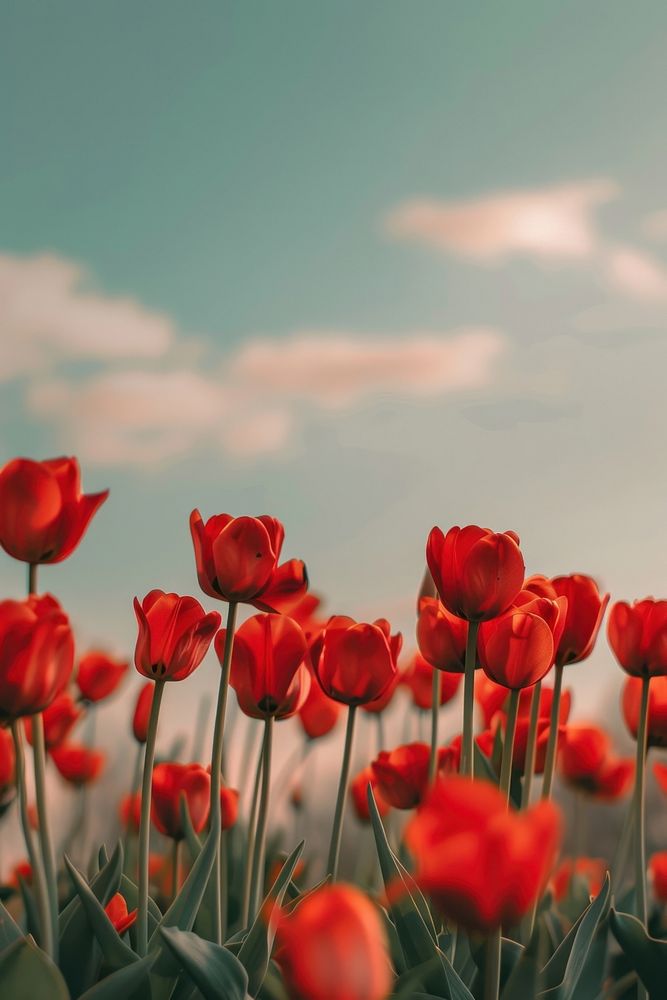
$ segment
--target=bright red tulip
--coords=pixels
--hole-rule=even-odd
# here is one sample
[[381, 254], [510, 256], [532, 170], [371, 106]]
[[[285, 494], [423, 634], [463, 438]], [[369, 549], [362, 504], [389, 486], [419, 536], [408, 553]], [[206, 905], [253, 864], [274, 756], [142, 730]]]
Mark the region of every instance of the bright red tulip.
[[0, 544], [10, 556], [30, 564], [56, 563], [68, 557], [78, 545], [92, 517], [108, 495], [108, 490], [95, 494], [85, 495], [81, 494], [79, 465], [76, 459], [61, 457], [40, 462], [22, 458], [11, 460], [0, 472]]
[[33, 595], [22, 602], [9, 600], [0, 603], [0, 721], [38, 713], [48, 707], [67, 685], [73, 669], [74, 647], [72, 634], [67, 617], [56, 600], [50, 595], [37, 596]]
[[151, 811], [153, 823], [160, 833], [174, 840], [184, 839], [185, 833], [181, 820], [181, 796], [185, 797], [187, 807], [194, 830], [198, 833], [204, 828], [208, 819], [210, 806], [210, 773], [199, 764], [160, 763], [153, 769]]
[[[649, 691], [649, 702], [647, 724], [648, 745], [656, 747], [667, 747], [667, 678], [661, 675], [651, 679]], [[635, 677], [628, 677], [625, 683], [622, 698], [622, 708], [625, 721], [631, 735], [636, 739], [640, 707], [642, 681]]]
[[278, 927], [278, 951], [276, 959], [283, 973], [291, 1000], [386, 1000], [390, 992], [393, 977], [389, 960], [386, 934], [378, 911], [366, 896], [354, 886], [335, 884], [313, 890], [292, 912], [283, 914]]
[[127, 672], [130, 664], [125, 660], [120, 660], [100, 651], [91, 651], [82, 657], [79, 663], [76, 678], [76, 683], [82, 698], [89, 702], [98, 702], [110, 696], [119, 687]]
[[[420, 654], [416, 653], [401, 676], [401, 684], [409, 689], [414, 705], [421, 710], [431, 709], [432, 703], [432, 681], [434, 667]], [[461, 681], [461, 674], [439, 671], [438, 681], [440, 694], [439, 701], [440, 706], [445, 705], [454, 698], [458, 691]]]
[[353, 619], [343, 616], [334, 616], [329, 620], [323, 634], [321, 652], [313, 666], [318, 680], [327, 695], [335, 700], [348, 705], [361, 705], [378, 699], [386, 690], [395, 678], [397, 671], [396, 661], [400, 647], [400, 634], [391, 637], [388, 624], [382, 618], [372, 624], [356, 623]]
[[[307, 647], [303, 631], [297, 623], [285, 615], [271, 614], [260, 614], [247, 619], [236, 632], [233, 649], [230, 677], [230, 683], [236, 692], [239, 705], [244, 713], [255, 718], [285, 718], [297, 712], [306, 699], [310, 684], [310, 675], [304, 663]], [[225, 629], [216, 636], [215, 647], [221, 663], [224, 655]]]
[[561, 901], [568, 895], [573, 877], [585, 880], [589, 896], [597, 896], [603, 884], [608, 867], [607, 862], [599, 858], [580, 857], [575, 859], [567, 858], [562, 859], [555, 871], [551, 881], [551, 890], [556, 901]]
[[384, 816], [390, 811], [391, 806], [383, 796], [376, 777], [371, 767], [366, 767], [351, 780], [349, 788], [350, 795], [357, 818], [363, 823], [370, 823], [370, 817], [367, 794], [369, 783], [372, 788], [379, 815]]
[[601, 625], [610, 594], [601, 595], [596, 583], [591, 577], [581, 574], [553, 578], [551, 582], [558, 596], [567, 598], [567, 610], [564, 628], [556, 649], [556, 665], [561, 666], [585, 660], [591, 653]]
[[418, 617], [416, 634], [420, 653], [430, 665], [442, 671], [460, 674], [464, 673], [468, 625], [466, 621], [450, 613], [437, 598], [423, 597], [419, 603]]
[[93, 782], [100, 776], [105, 764], [105, 755], [102, 751], [89, 748], [79, 744], [65, 743], [52, 749], [50, 755], [57, 769], [63, 778], [68, 782], [75, 785], [85, 785]]
[[7, 790], [14, 784], [15, 778], [15, 753], [13, 739], [11, 733], [7, 729], [0, 727], [0, 802], [1, 802]]
[[480, 627], [478, 642], [479, 659], [485, 672], [494, 682], [507, 688], [517, 690], [534, 685], [546, 675], [553, 663], [556, 644], [554, 640], [559, 632], [559, 622], [563, 621], [565, 604], [543, 598], [537, 598], [532, 602], [512, 610]]
[[[60, 745], [65, 741], [73, 727], [83, 714], [83, 710], [74, 700], [69, 692], [63, 692], [44, 710], [42, 714], [46, 750], [50, 750]], [[32, 719], [28, 716], [23, 719], [28, 741], [32, 744]]]
[[525, 568], [518, 537], [514, 532], [497, 533], [473, 525], [462, 528], [452, 527], [445, 536], [440, 528], [434, 527], [429, 536], [426, 549], [427, 562], [442, 603], [452, 614], [469, 621], [484, 621], [498, 616], [508, 609], [520, 592], [524, 579]]
[[572, 787], [594, 798], [604, 801], [611, 801], [623, 797], [631, 787], [634, 775], [634, 761], [630, 759], [621, 759], [613, 753], [611, 741], [607, 733], [598, 726], [578, 724], [567, 726], [561, 744], [559, 759], [559, 771], [564, 781]]
[[200, 586], [209, 596], [231, 602], [248, 603], [263, 611], [287, 611], [298, 604], [307, 591], [308, 582], [305, 564], [295, 558], [278, 566], [284, 535], [284, 528], [278, 520], [266, 515], [259, 517], [233, 517], [227, 514], [215, 515], [204, 523], [198, 510], [193, 510], [190, 520], [190, 525]]
[[298, 713], [299, 720], [306, 735], [311, 739], [316, 739], [328, 734], [337, 724], [342, 708], [341, 704], [328, 697], [324, 692], [317, 681], [313, 679], [310, 686], [308, 694]]
[[667, 903], [667, 851], [661, 851], [653, 854], [649, 861], [649, 871], [654, 897], [661, 903]]
[[427, 793], [423, 802], [406, 827], [405, 840], [416, 861], [415, 877], [419, 887], [430, 896], [442, 914], [468, 930], [487, 933], [503, 924], [514, 925], [529, 911], [543, 890], [557, 857], [562, 825], [559, 811], [553, 803], [546, 801], [519, 813], [507, 809], [506, 798], [490, 782], [453, 776], [440, 779]]
[[625, 602], [618, 602], [612, 606], [608, 622], [608, 637], [610, 645], [621, 667], [630, 675], [655, 677], [667, 674], [667, 600], [656, 601], [648, 598], [630, 605]]
[[148, 727], [153, 700], [154, 688], [154, 684], [150, 682], [146, 682], [141, 688], [137, 697], [132, 725], [134, 738], [139, 744], [145, 744], [147, 739]]
[[121, 935], [131, 927], [135, 923], [138, 911], [136, 908], [130, 912], [128, 912], [127, 902], [124, 896], [118, 891], [110, 900], [105, 909], [106, 913], [118, 934]]
[[175, 594], [153, 589], [140, 603], [135, 597], [134, 607], [139, 629], [135, 652], [135, 666], [140, 673], [154, 681], [177, 681], [185, 679], [200, 665], [221, 622], [221, 617], [217, 612], [205, 613], [198, 601], [191, 597], [180, 597]]
[[428, 774], [430, 755], [430, 749], [427, 744], [419, 742], [401, 746], [391, 751], [381, 751], [371, 765], [372, 772], [382, 796], [392, 806], [399, 809], [412, 809], [420, 802], [428, 785]]

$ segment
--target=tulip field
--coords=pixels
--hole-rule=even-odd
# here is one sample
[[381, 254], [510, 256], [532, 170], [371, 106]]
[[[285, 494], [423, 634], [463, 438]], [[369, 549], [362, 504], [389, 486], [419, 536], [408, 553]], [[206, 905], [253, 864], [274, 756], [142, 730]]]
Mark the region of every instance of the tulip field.
[[[324, 611], [325, 603], [310, 587], [304, 561], [283, 556], [285, 529], [275, 517], [192, 511], [189, 528], [200, 594], [180, 595], [157, 589], [135, 597], [134, 706], [116, 739], [125, 758], [135, 762], [133, 779], [106, 805], [108, 834], [81, 854], [82, 819], [73, 814], [71, 836], [57, 845], [48, 776], [53, 771], [83, 799], [105, 766], [105, 750], [87, 724], [98, 706], [130, 680], [131, 665], [100, 650], [80, 650], [52, 572], [53, 593], [43, 592], [39, 567], [73, 557], [109, 496], [83, 493], [77, 459], [15, 459], [0, 470], [0, 556], [26, 564], [26, 590], [0, 602], [0, 847], [7, 845], [8, 819], [19, 816], [24, 860], [0, 871], [0, 1000], [249, 1000], [628, 1000], [667, 997], [667, 851], [647, 851], [646, 801], [649, 782], [667, 792], [667, 768], [653, 748], [667, 747], [667, 601], [640, 595], [609, 595], [593, 577], [566, 566], [558, 577], [527, 573], [519, 534], [474, 526], [434, 527], [424, 541], [424, 578], [414, 589], [415, 632], [402, 637], [385, 618], [369, 622]], [[163, 702], [198, 669], [210, 649], [220, 662], [211, 744], [193, 761], [187, 749], [165, 755], [170, 740], [160, 725]], [[625, 757], [605, 727], [571, 721], [570, 675], [605, 640], [618, 665], [618, 698], [636, 753]], [[309, 783], [309, 748], [325, 743], [336, 728], [345, 734], [341, 753], [328, 752], [327, 810], [313, 839], [300, 801]], [[595, 840], [583, 838], [589, 809], [622, 800], [624, 807], [612, 852], [589, 856]], [[254, 720], [262, 745], [246, 760], [235, 788], [230, 780], [230, 718], [234, 710]], [[410, 712], [423, 723], [421, 738], [388, 739], [383, 717], [400, 687], [409, 694]], [[276, 761], [294, 748], [296, 726], [304, 749], [296, 782]], [[552, 794], [558, 781], [577, 804], [567, 816]], [[354, 857], [344, 856], [343, 833], [354, 823], [359, 833]], [[278, 824], [276, 802], [290, 796], [293, 824]], [[360, 768], [358, 748], [361, 727], [374, 741]], [[444, 705], [461, 706], [456, 727], [443, 726]], [[197, 719], [181, 720], [196, 738]]]

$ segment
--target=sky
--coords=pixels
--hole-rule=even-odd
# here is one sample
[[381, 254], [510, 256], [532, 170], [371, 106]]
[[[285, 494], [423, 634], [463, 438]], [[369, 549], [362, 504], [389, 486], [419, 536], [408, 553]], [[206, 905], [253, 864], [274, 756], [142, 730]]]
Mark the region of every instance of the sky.
[[[665, 125], [667, 10], [662, 2], [395, 2], [132, 2], [47, 4], [12, 0], [1, 14], [0, 297], [0, 457], [78, 455], [86, 490], [112, 489], [83, 544], [68, 562], [44, 569], [41, 579], [67, 606], [83, 646], [94, 642], [131, 655], [135, 636], [131, 599], [154, 587], [199, 595], [188, 529], [189, 512], [271, 513], [285, 522], [285, 555], [305, 558], [313, 587], [327, 597], [326, 609], [368, 619], [384, 614], [412, 641], [415, 601], [429, 528], [470, 522], [519, 532], [529, 572], [591, 572], [617, 599], [665, 595], [665, 367], [667, 360], [667, 129]], [[603, 639], [590, 663], [571, 670], [578, 715], [617, 705], [618, 677]], [[0, 585], [7, 596], [22, 593], [23, 566], [1, 558]], [[216, 667], [208, 663], [186, 696], [213, 687]]]

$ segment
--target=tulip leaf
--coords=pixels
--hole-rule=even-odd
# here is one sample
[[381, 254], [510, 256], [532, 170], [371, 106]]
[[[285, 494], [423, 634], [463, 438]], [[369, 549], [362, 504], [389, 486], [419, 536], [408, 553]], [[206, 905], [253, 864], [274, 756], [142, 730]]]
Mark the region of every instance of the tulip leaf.
[[185, 793], [181, 793], [179, 800], [179, 808], [180, 820], [185, 836], [184, 838], [189, 852], [194, 863], [202, 848], [201, 840], [194, 829]]
[[544, 955], [548, 947], [548, 932], [543, 922], [538, 922], [529, 941], [512, 970], [502, 990], [501, 996], [503, 1000], [525, 1000], [525, 998], [536, 996], [538, 992], [539, 974], [543, 964]]
[[[609, 875], [607, 872], [604, 883], [597, 896], [590, 904], [574, 928], [575, 932], [570, 943], [569, 933], [545, 967], [543, 973], [548, 981], [553, 982], [553, 975], [556, 970], [561, 971], [563, 958], [567, 954], [564, 972], [557, 984], [545, 990], [540, 996], [552, 1000], [572, 1000], [586, 963], [598, 927], [608, 912], [611, 887]], [[562, 949], [564, 954], [559, 955]]]
[[24, 908], [26, 923], [26, 933], [36, 938], [40, 938], [40, 923], [37, 903], [33, 892], [21, 874], [18, 878], [20, 892]]
[[243, 964], [227, 949], [204, 940], [192, 932], [184, 932], [174, 928], [164, 928], [160, 931], [162, 937], [177, 960], [195, 985], [207, 1000], [245, 1000], [248, 986], [248, 976]]
[[66, 855], [65, 862], [69, 876], [82, 903], [88, 921], [102, 952], [106, 966], [114, 971], [136, 961], [137, 957], [130, 947], [123, 942], [101, 904], [95, 896], [81, 875]]
[[475, 740], [473, 748], [474, 768], [475, 778], [480, 778], [488, 781], [497, 786], [499, 779], [498, 774], [494, 769], [492, 762], [480, 749]]
[[36, 944], [31, 937], [20, 937], [0, 953], [0, 982], [2, 986], [2, 997], [13, 1000], [68, 1000], [70, 996], [65, 980], [56, 966]]
[[[119, 890], [126, 900], [127, 906], [130, 911], [138, 907], [138, 886], [127, 875], [123, 874], [120, 883]], [[162, 917], [161, 911], [153, 898], [149, 895], [148, 900], [148, 932], [149, 938], [157, 927]]]
[[628, 960], [652, 998], [664, 997], [667, 978], [667, 941], [663, 941], [650, 936], [641, 922], [631, 914], [619, 912], [613, 909], [610, 913], [610, 928]]
[[7, 947], [24, 936], [21, 930], [5, 906], [0, 901], [0, 951]]
[[[121, 997], [125, 1000], [145, 1000], [150, 995], [149, 974], [151, 966], [155, 959], [154, 954], [142, 958], [104, 978], [81, 995], [79, 1000], [117, 1000]], [[33, 997], [29, 1000], [37, 1000]]]
[[286, 890], [303, 850], [305, 842], [301, 841], [288, 857], [264, 901], [237, 954], [238, 959], [247, 971], [249, 979], [248, 992], [255, 997], [263, 982], [268, 966], [275, 933], [273, 917], [275, 907], [281, 905]]
[[211, 829], [200, 853], [196, 859], [176, 898], [162, 918], [158, 927], [151, 937], [148, 948], [159, 946], [162, 940], [158, 938], [158, 931], [163, 928], [172, 926], [184, 931], [191, 930], [206, 889], [209, 880], [215, 857], [219, 835], [217, 830]]

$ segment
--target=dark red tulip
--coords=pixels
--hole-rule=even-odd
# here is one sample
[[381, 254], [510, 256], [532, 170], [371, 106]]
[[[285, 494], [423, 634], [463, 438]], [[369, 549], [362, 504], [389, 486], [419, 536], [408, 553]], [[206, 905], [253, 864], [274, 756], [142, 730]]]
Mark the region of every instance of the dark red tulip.
[[649, 860], [649, 872], [653, 893], [656, 900], [662, 904], [667, 903], [667, 851], [661, 851], [653, 854]]
[[15, 778], [15, 753], [13, 740], [11, 734], [7, 729], [0, 727], [0, 802], [1, 802], [7, 790], [14, 784]]
[[[51, 750], [64, 742], [75, 724], [83, 714], [83, 710], [74, 700], [69, 692], [63, 692], [44, 710], [42, 714], [46, 750]], [[32, 720], [27, 716], [24, 720], [25, 729], [28, 740], [32, 745]]]
[[609, 594], [601, 595], [596, 582], [590, 577], [582, 574], [554, 577], [551, 582], [558, 596], [567, 598], [567, 610], [564, 627], [556, 649], [556, 665], [561, 666], [585, 660], [591, 653], [601, 625], [609, 598]]
[[231, 602], [248, 603], [263, 611], [288, 611], [293, 606], [297, 606], [307, 591], [308, 581], [304, 562], [294, 559], [278, 566], [285, 531], [280, 521], [270, 516], [250, 517], [244, 516], [235, 518], [228, 514], [215, 515], [204, 522], [198, 510], [194, 510], [189, 521], [194, 547], [198, 579], [202, 590], [209, 596]]
[[394, 680], [397, 672], [396, 661], [400, 647], [400, 634], [390, 636], [388, 624], [382, 619], [371, 624], [357, 623], [351, 618], [343, 616], [334, 616], [328, 622], [323, 634], [321, 652], [314, 667], [318, 681], [327, 695], [335, 700], [348, 705], [361, 705], [378, 699]]
[[667, 674], [667, 600], [658, 601], [648, 598], [630, 605], [625, 602], [618, 602], [612, 606], [608, 623], [608, 637], [610, 645], [620, 665], [630, 675], [654, 677]]
[[[304, 662], [307, 646], [303, 632], [297, 623], [285, 615], [271, 614], [259, 614], [247, 619], [236, 632], [231, 663], [230, 683], [236, 692], [239, 705], [244, 713], [255, 718], [285, 718], [295, 713], [303, 705], [309, 690], [310, 676]], [[225, 629], [216, 636], [215, 648], [221, 663], [224, 655]]]
[[572, 787], [596, 799], [609, 802], [622, 797], [630, 790], [634, 775], [634, 761], [630, 759], [623, 759], [614, 754], [608, 734], [598, 726], [578, 724], [567, 726], [561, 744], [559, 758], [559, 772], [564, 781]]
[[567, 603], [562, 597], [554, 601], [544, 598], [536, 598], [513, 609], [495, 619], [481, 625], [478, 638], [478, 656], [485, 673], [496, 683], [515, 690], [531, 686], [544, 677], [553, 664], [559, 638], [564, 625]]
[[539, 597], [555, 600], [558, 596], [551, 579], [541, 574], [534, 574], [525, 580], [522, 586], [522, 591], [528, 594]]
[[560, 862], [553, 875], [551, 882], [551, 890], [556, 901], [561, 901], [568, 895], [572, 879], [576, 878], [585, 881], [587, 894], [596, 897], [601, 889], [609, 866], [607, 862], [600, 858], [580, 857], [578, 858], [565, 858]]
[[415, 807], [421, 800], [428, 785], [430, 750], [428, 744], [416, 742], [399, 747], [391, 751], [381, 751], [371, 765], [372, 772], [382, 796], [392, 806], [399, 809], [410, 809]]
[[518, 537], [514, 532], [497, 533], [473, 525], [462, 528], [452, 527], [445, 536], [440, 528], [434, 527], [429, 536], [426, 549], [427, 562], [442, 603], [452, 614], [469, 621], [483, 621], [496, 617], [506, 611], [514, 601], [523, 584], [525, 568]]
[[426, 661], [439, 670], [459, 674], [464, 672], [468, 625], [466, 621], [450, 613], [437, 598], [423, 597], [419, 603], [417, 630], [417, 640], [420, 652]]
[[467, 930], [487, 933], [503, 925], [516, 925], [530, 910], [543, 891], [557, 856], [562, 826], [559, 810], [548, 800], [522, 812], [507, 809], [506, 798], [492, 783], [453, 775], [441, 778], [428, 790], [423, 802], [406, 827], [405, 840], [416, 862], [415, 877], [420, 888], [429, 895], [442, 914]]
[[23, 601], [0, 601], [0, 719], [7, 720], [43, 711], [66, 687], [73, 669], [74, 647], [72, 634], [67, 617], [56, 600], [51, 595], [32, 596]]
[[389, 960], [386, 933], [377, 909], [361, 891], [352, 886], [337, 884], [324, 886], [309, 893], [297, 907], [282, 916], [278, 928], [278, 951], [276, 959], [282, 971], [291, 1000], [386, 1000], [390, 993], [393, 977]]
[[311, 739], [316, 739], [328, 734], [337, 724], [342, 708], [341, 704], [326, 695], [316, 680], [312, 679], [308, 694], [298, 713], [299, 720], [306, 735]]
[[174, 840], [184, 839], [185, 833], [181, 820], [181, 797], [184, 796], [194, 831], [198, 833], [204, 828], [208, 819], [210, 806], [210, 773], [199, 764], [160, 763], [153, 769], [151, 810], [153, 823], [160, 833]]
[[147, 739], [148, 727], [153, 699], [154, 689], [154, 684], [150, 682], [146, 682], [141, 688], [137, 697], [132, 725], [134, 738], [139, 744], [145, 744]]
[[153, 590], [140, 602], [135, 597], [134, 607], [139, 629], [135, 652], [135, 664], [138, 672], [155, 681], [177, 681], [185, 679], [200, 665], [221, 622], [221, 616], [216, 612], [206, 614], [197, 600], [189, 596], [181, 597], [173, 593], [166, 593], [160, 590]]
[[127, 902], [124, 896], [119, 891], [110, 900], [105, 909], [106, 913], [118, 934], [121, 935], [131, 927], [136, 921], [138, 909], [136, 908], [128, 912]]
[[65, 743], [52, 749], [50, 755], [57, 769], [63, 778], [72, 785], [84, 785], [94, 782], [100, 775], [105, 765], [105, 755], [102, 751], [89, 748], [79, 744]]
[[383, 796], [377, 780], [371, 767], [366, 767], [351, 780], [349, 788], [350, 795], [357, 818], [363, 823], [370, 823], [370, 817], [367, 794], [368, 785], [372, 788], [379, 815], [384, 816], [390, 811], [391, 806]]
[[98, 702], [110, 696], [118, 688], [128, 671], [129, 665], [126, 660], [117, 659], [101, 651], [91, 651], [82, 657], [79, 663], [76, 678], [76, 683], [82, 698], [90, 702]]
[[[432, 705], [432, 680], [434, 667], [420, 654], [416, 652], [401, 676], [401, 684], [409, 689], [414, 706], [422, 710], [430, 709]], [[438, 682], [440, 695], [439, 700], [440, 706], [445, 705], [455, 697], [460, 686], [461, 674], [439, 671]]]
[[[528, 716], [518, 716], [516, 725], [512, 759], [512, 769], [519, 774], [523, 774], [525, 770], [526, 755], [528, 747], [529, 721]], [[542, 774], [544, 770], [550, 727], [549, 720], [540, 716], [537, 724], [533, 773]], [[559, 741], [565, 730], [559, 728]]]
[[372, 700], [361, 705], [362, 710], [367, 713], [376, 716], [382, 713], [388, 708], [392, 701], [397, 690], [401, 677], [400, 673], [397, 670], [389, 684], [380, 696]]
[[[648, 746], [661, 747], [667, 747], [667, 678], [661, 675], [652, 679], [650, 683], [647, 728]], [[622, 697], [622, 708], [625, 721], [631, 735], [636, 739], [640, 707], [642, 682], [638, 677], [627, 677]]]
[[108, 495], [108, 490], [95, 494], [85, 495], [81, 494], [79, 465], [76, 459], [62, 457], [39, 462], [19, 457], [7, 463], [0, 472], [0, 544], [10, 556], [30, 564], [55, 563], [66, 559], [78, 545], [92, 517]]

